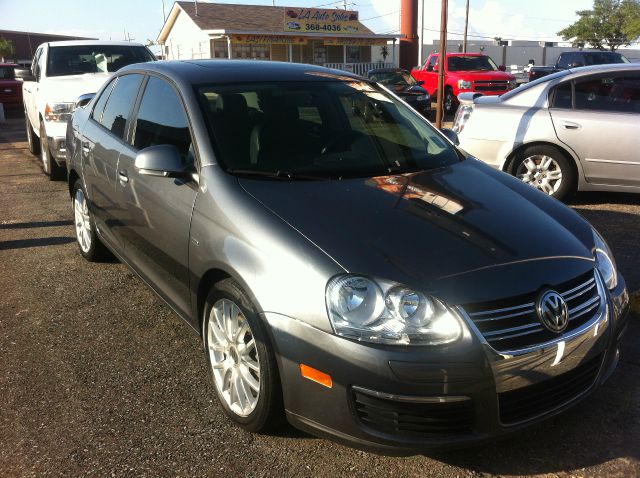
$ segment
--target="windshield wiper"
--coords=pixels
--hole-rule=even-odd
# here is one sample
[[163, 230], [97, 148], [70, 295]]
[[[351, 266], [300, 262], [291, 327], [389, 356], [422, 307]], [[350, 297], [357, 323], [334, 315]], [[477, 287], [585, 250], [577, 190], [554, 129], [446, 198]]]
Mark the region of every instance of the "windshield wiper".
[[243, 169], [228, 169], [228, 172], [235, 175], [249, 177], [253, 176], [284, 180], [321, 180], [332, 179], [329, 177], [320, 175], [304, 174], [300, 174], [292, 172], [279, 170], [277, 171], [267, 171]]

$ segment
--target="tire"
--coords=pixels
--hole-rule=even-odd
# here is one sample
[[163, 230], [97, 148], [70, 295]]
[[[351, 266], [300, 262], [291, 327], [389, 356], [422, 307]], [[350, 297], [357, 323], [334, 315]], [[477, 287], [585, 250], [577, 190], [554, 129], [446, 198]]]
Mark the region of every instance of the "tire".
[[524, 182], [553, 197], [561, 200], [566, 199], [572, 195], [576, 189], [577, 176], [573, 164], [562, 151], [551, 145], [539, 145], [525, 148], [516, 154], [510, 169], [511, 174]]
[[27, 136], [29, 152], [33, 155], [37, 156], [40, 152], [40, 144], [39, 140], [36, 140], [35, 134], [32, 127], [28, 115], [25, 109], [25, 127]]
[[[282, 393], [275, 356], [266, 334], [265, 329], [253, 305], [238, 283], [232, 279], [226, 279], [217, 283], [208, 294], [205, 305], [203, 324], [203, 341], [205, 353], [215, 393], [227, 416], [243, 429], [253, 432], [264, 432], [278, 428], [283, 422]], [[229, 334], [235, 335], [230, 341]], [[222, 316], [228, 320], [221, 320]]]
[[84, 188], [80, 179], [77, 179], [73, 186], [72, 205], [74, 216], [74, 224], [76, 235], [76, 241], [79, 247], [81, 255], [90, 262], [100, 262], [112, 255], [100, 240], [96, 232], [95, 222], [89, 208]]
[[51, 181], [55, 181], [64, 179], [66, 174], [66, 170], [58, 165], [51, 153], [48, 144], [46, 132], [43, 121], [40, 124], [40, 155], [44, 172]]
[[450, 87], [446, 87], [443, 101], [444, 103], [444, 112], [446, 115], [450, 115], [454, 114], [457, 108], [457, 99], [453, 93], [452, 89]]

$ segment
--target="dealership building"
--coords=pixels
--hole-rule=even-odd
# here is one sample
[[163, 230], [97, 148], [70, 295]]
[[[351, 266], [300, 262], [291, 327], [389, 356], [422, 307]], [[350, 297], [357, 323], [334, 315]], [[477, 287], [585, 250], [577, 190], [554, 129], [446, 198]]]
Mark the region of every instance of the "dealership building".
[[253, 5], [240, 5], [194, 2], [175, 2], [158, 37], [167, 59], [247, 59], [281, 61], [316, 64], [362, 73], [373, 67], [385, 63], [389, 66], [395, 64], [393, 44], [397, 41], [399, 35], [385, 35], [375, 34], [360, 22], [358, 12], [338, 9], [326, 9]]

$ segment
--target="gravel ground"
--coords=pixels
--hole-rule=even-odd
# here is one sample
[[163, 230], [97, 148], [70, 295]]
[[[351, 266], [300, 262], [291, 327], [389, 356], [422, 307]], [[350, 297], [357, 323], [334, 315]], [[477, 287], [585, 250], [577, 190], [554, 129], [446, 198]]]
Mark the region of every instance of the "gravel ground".
[[[0, 126], [0, 380], [0, 476], [267, 476], [514, 476], [640, 476], [640, 317], [633, 316], [622, 348], [621, 363], [608, 384], [576, 408], [555, 419], [504, 440], [460, 452], [428, 456], [386, 457], [355, 450], [287, 428], [278, 435], [253, 435], [231, 425], [214, 399], [198, 338], [124, 266], [116, 262], [91, 264], [83, 260], [76, 249], [66, 184], [46, 181], [38, 161], [27, 153], [20, 117]], [[637, 239], [640, 235], [640, 196], [595, 194], [579, 196], [572, 206], [595, 224], [610, 242], [631, 291], [640, 289]]]

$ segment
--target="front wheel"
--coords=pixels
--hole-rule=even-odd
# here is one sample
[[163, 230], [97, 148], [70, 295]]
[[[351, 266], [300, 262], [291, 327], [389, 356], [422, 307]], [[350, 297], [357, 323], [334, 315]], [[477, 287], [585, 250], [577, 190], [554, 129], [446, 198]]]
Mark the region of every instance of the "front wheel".
[[53, 181], [65, 179], [64, 178], [65, 169], [59, 166], [53, 157], [49, 148], [45, 126], [41, 121], [40, 130], [40, 152], [44, 173], [48, 176], [49, 180]]
[[283, 409], [279, 377], [274, 353], [269, 344], [262, 324], [250, 301], [238, 283], [232, 279], [226, 279], [216, 284], [207, 297], [203, 325], [203, 339], [205, 351], [216, 394], [226, 414], [237, 424], [248, 431], [259, 432], [274, 428], [281, 423]]
[[553, 146], [542, 145], [529, 147], [520, 152], [515, 159], [511, 169], [513, 175], [524, 182], [557, 199], [564, 199], [571, 195], [575, 190], [576, 175], [570, 162], [562, 152]]
[[450, 115], [454, 113], [457, 107], [457, 99], [450, 88], [446, 88], [444, 96], [444, 110], [445, 114]]

